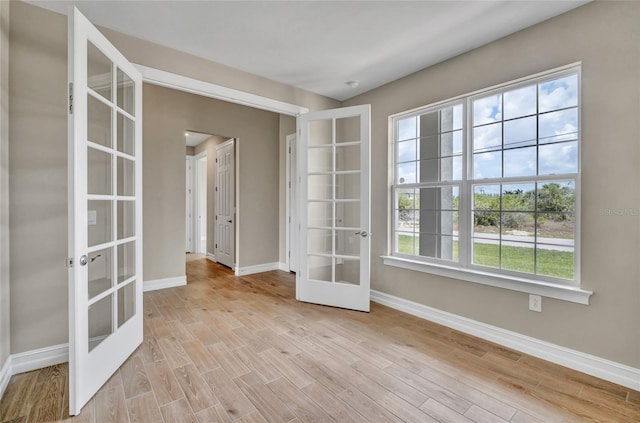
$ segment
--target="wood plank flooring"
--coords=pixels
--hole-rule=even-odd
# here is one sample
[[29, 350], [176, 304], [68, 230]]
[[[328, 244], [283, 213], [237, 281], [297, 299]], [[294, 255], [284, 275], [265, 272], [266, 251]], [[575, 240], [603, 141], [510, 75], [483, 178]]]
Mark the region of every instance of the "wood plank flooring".
[[64, 364], [14, 376], [0, 404], [0, 423], [70, 422], [113, 423], [318, 422], [546, 422], [640, 422], [640, 393], [499, 346], [373, 303], [369, 314], [297, 302], [294, 298], [294, 275], [277, 271], [236, 278], [228, 269], [203, 259], [187, 262], [188, 286], [146, 293], [144, 300], [144, 342], [75, 418], [68, 418], [68, 371]]

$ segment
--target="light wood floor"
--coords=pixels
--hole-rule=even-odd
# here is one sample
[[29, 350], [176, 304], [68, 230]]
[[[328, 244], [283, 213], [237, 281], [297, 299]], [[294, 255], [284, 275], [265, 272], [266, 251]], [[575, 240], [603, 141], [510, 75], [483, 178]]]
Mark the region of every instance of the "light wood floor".
[[640, 422], [640, 393], [566, 369], [375, 304], [369, 314], [295, 302], [293, 275], [277, 271], [237, 278], [229, 270], [203, 259], [188, 262], [188, 286], [145, 293], [145, 339], [141, 346], [75, 418], [67, 419], [67, 365], [61, 365], [14, 376], [0, 404], [0, 422], [24, 423], [33, 422], [208, 422], [421, 422]]

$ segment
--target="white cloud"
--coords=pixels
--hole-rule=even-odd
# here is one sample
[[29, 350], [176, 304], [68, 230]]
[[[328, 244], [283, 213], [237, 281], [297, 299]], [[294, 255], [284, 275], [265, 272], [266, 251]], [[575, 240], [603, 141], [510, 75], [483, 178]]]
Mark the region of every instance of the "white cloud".
[[473, 101], [473, 125], [475, 126], [498, 121], [502, 119], [502, 96], [500, 94], [483, 98]]
[[573, 173], [577, 172], [577, 166], [578, 162], [577, 157], [577, 142], [566, 142], [568, 143], [541, 145], [539, 148], [539, 173], [543, 175], [554, 174]]
[[550, 111], [577, 105], [577, 75], [572, 75], [563, 78], [539, 84], [539, 111], [541, 112]]
[[536, 86], [532, 85], [511, 91], [505, 92], [504, 97], [504, 115], [505, 119], [517, 118], [522, 116], [531, 115], [536, 113]]

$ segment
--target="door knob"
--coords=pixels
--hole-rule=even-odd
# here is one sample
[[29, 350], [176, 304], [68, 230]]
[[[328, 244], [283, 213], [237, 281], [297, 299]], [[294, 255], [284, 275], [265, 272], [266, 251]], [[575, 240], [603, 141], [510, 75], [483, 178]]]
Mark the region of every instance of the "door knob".
[[80, 265], [83, 266], [87, 265], [88, 261], [88, 259], [87, 255], [82, 255], [79, 260]]

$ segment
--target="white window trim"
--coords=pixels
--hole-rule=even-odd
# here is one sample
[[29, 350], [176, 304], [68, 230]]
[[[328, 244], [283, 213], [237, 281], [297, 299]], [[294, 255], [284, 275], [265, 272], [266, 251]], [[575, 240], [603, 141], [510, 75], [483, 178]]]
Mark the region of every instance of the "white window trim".
[[[556, 283], [553, 278], [532, 279], [502, 271], [498, 273], [482, 270], [485, 268], [479, 266], [459, 264], [449, 266], [445, 262], [401, 255], [390, 255], [395, 248], [395, 240], [393, 204], [395, 200], [396, 147], [394, 120], [399, 117], [406, 117], [424, 112], [426, 110], [433, 110], [463, 101], [463, 107], [466, 117], [463, 135], [465, 140], [463, 149], [467, 150], [469, 140], [467, 134], [470, 119], [468, 107], [468, 103], [472, 99], [508, 88], [516, 88], [551, 77], [555, 78], [559, 75], [572, 73], [577, 67], [579, 81], [581, 81], [580, 62], [572, 64], [462, 95], [426, 106], [395, 114], [389, 117], [389, 183], [390, 189], [388, 200], [389, 221], [388, 242], [389, 254], [381, 257], [385, 265], [407, 269], [515, 291], [529, 293], [576, 303], [587, 305], [593, 292], [580, 288], [580, 211], [581, 147], [579, 151], [577, 175], [554, 175], [534, 178], [551, 180], [574, 179], [576, 186], [576, 224], [574, 269], [575, 280], [571, 281], [558, 280]], [[474, 184], [486, 183], [490, 180], [474, 180], [467, 177], [470, 158], [466, 150], [467, 163], [463, 170], [463, 179], [459, 184], [461, 191]], [[580, 127], [581, 94], [581, 82], [578, 86], [579, 109], [578, 120]]]
[[473, 269], [453, 267], [442, 264], [430, 263], [419, 260], [414, 260], [402, 257], [392, 256], [381, 256], [385, 265], [446, 277], [474, 283], [542, 296], [587, 305], [594, 292], [570, 285], [563, 285], [538, 281], [507, 275], [484, 272]]

